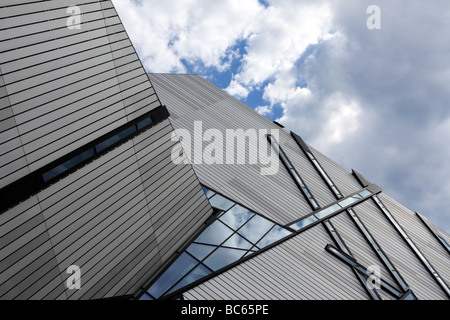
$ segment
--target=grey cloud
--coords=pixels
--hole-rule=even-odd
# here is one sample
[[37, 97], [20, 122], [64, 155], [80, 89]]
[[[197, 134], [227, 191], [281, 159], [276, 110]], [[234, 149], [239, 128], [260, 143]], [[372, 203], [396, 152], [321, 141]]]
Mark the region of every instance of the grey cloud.
[[329, 145], [322, 151], [348, 168], [352, 167], [364, 173], [369, 179], [383, 187], [386, 192], [412, 210], [423, 213], [444, 230], [450, 232], [450, 183], [447, 178], [450, 174], [449, 150], [450, 126], [450, 93], [448, 89], [450, 64], [448, 57], [450, 50], [450, 18], [450, 3], [442, 1], [380, 1], [382, 30], [367, 30], [365, 23], [367, 16], [365, 9], [374, 1], [339, 1], [331, 3], [334, 19], [333, 25], [343, 36], [330, 39], [318, 47], [300, 70], [314, 96], [308, 101], [289, 101], [284, 119], [289, 128], [300, 130], [304, 137], [312, 143], [326, 137], [328, 129], [324, 126], [329, 116], [322, 107], [334, 92], [340, 92], [343, 96], [358, 102], [362, 112], [358, 115], [358, 129], [340, 143]]

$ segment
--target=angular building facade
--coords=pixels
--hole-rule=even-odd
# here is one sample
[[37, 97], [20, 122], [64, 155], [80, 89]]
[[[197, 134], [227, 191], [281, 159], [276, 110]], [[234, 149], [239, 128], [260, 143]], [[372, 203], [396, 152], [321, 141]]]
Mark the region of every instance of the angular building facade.
[[[288, 132], [197, 75], [155, 74], [147, 75], [110, 0], [77, 0], [27, 1], [0, 0], [0, 230], [0, 299], [105, 299], [109, 298], [210, 300], [215, 299], [354, 299], [450, 299], [450, 236], [430, 223], [423, 215], [411, 211], [383, 193], [380, 187], [367, 181], [356, 171], [350, 172], [304, 142], [298, 133]], [[260, 150], [277, 155], [262, 161]], [[212, 135], [225, 143], [215, 145]], [[264, 171], [276, 164], [275, 172]]]

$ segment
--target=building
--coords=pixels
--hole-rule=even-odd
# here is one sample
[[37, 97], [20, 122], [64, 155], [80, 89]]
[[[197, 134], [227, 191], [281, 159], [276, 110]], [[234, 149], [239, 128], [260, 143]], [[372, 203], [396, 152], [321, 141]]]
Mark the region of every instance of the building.
[[[368, 181], [357, 171], [349, 172], [304, 142], [299, 134], [286, 131], [197, 75], [146, 74], [110, 0], [42, 1], [0, 0], [0, 144], [0, 251], [0, 299], [179, 299], [448, 299], [450, 295], [450, 236], [430, 223], [425, 217], [406, 208], [383, 193], [380, 187]], [[275, 151], [276, 172], [262, 174], [272, 163], [255, 156], [262, 147], [268, 152]], [[207, 149], [213, 145], [211, 136], [225, 138], [221, 148]], [[208, 153], [221, 164], [204, 158]]]

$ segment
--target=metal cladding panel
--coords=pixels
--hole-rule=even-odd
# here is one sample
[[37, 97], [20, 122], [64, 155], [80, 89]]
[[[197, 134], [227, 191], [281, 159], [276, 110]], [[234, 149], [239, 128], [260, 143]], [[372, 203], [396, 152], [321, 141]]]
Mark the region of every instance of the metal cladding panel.
[[[370, 200], [362, 203], [353, 208], [355, 211], [384, 251], [419, 300], [426, 299], [447, 299], [446, 296], [413, 252], [408, 245], [376, 205], [374, 201]], [[410, 222], [406, 215], [410, 215], [403, 206], [402, 213], [399, 214], [385, 195], [381, 194], [378, 196], [385, 204], [390, 211], [412, 239], [418, 245], [415, 238], [409, 230], [408, 226]], [[420, 247], [424, 255], [428, 257], [427, 253]], [[445, 256], [441, 256], [441, 259], [449, 259]], [[442, 271], [436, 267], [437, 271], [441, 273]], [[447, 271], [450, 264], [447, 263]], [[425, 230], [418, 233], [425, 233]], [[440, 246], [437, 242], [435, 246]]]
[[[0, 105], [0, 189], [22, 177], [63, 156], [77, 148], [159, 106], [159, 101], [110, 0], [55, 0], [28, 2], [2, 2], [0, 18]], [[79, 28], [68, 28], [68, 23], [75, 20], [75, 12], [67, 9], [78, 5], [81, 14]]]
[[[282, 163], [279, 161], [279, 171], [274, 175], [261, 175], [261, 168], [266, 166], [259, 161], [255, 164], [249, 164], [249, 148], [247, 147], [243, 156], [239, 157], [245, 164], [237, 164], [238, 154], [234, 154], [234, 165], [226, 165], [226, 129], [241, 129], [245, 131], [249, 129], [265, 130], [268, 134], [270, 129], [279, 130], [281, 146], [297, 170], [320, 205], [324, 206], [336, 200], [316, 170], [289, 134], [278, 126], [199, 76], [194, 75], [150, 74], [149, 76], [161, 101], [166, 105], [171, 114], [170, 119], [176, 129], [187, 129], [191, 134], [190, 146], [188, 140], [181, 141], [185, 150], [191, 150], [191, 162], [200, 181], [207, 186], [240, 203], [249, 207], [281, 224], [286, 224], [310, 213], [312, 209]], [[204, 150], [194, 149], [194, 121], [201, 121], [203, 132], [209, 129], [218, 129], [224, 137], [223, 150], [223, 164], [197, 164], [195, 159], [201, 159]], [[257, 143], [246, 143], [253, 150], [257, 150]], [[211, 142], [203, 142], [203, 148], [207, 146]], [[265, 141], [266, 148], [270, 148], [269, 143]], [[238, 136], [244, 137], [244, 132]]]
[[[430, 232], [420, 219], [416, 215], [416, 214], [391, 198], [385, 194], [381, 194], [379, 197], [392, 214], [396, 220], [401, 222], [401, 225], [405, 231], [418, 248], [439, 274], [444, 281], [450, 286], [450, 256], [434, 236]], [[430, 274], [427, 279], [432, 279]]]
[[350, 267], [341, 262], [324, 250], [325, 245], [333, 242], [323, 227], [318, 225], [270, 249], [183, 293], [184, 298], [189, 300], [200, 299], [316, 299], [368, 299], [368, 296]]
[[[213, 212], [190, 164], [175, 165], [172, 161], [170, 152], [161, 152], [173, 148], [177, 150], [181, 147], [179, 141], [170, 141], [173, 130], [169, 120], [164, 120], [48, 187], [37, 194], [0, 215], [1, 257], [0, 264], [1, 268], [0, 299], [95, 299], [134, 294], [175, 252]], [[81, 268], [81, 290], [68, 290], [65, 283], [68, 277], [67, 269], [72, 264]], [[164, 174], [158, 175], [155, 171], [144, 176], [145, 172], [150, 171], [157, 166]]]
[[341, 193], [345, 196], [352, 194], [360, 190], [361, 186], [354, 177], [351, 172], [346, 169], [329, 158], [317, 150], [312, 147], [308, 145], [308, 146], [313, 154], [326, 172], [339, 189]]
[[330, 219], [330, 220], [352, 254], [352, 255], [363, 267], [378, 266], [380, 269], [382, 279], [387, 281], [397, 287], [397, 284], [386, 268], [383, 263], [376, 254], [370, 245], [361, 233], [347, 213], [344, 212]]

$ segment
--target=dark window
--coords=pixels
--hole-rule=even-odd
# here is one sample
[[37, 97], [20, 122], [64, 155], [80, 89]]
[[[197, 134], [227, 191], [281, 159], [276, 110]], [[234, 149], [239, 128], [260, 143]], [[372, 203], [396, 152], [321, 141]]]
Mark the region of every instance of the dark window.
[[115, 144], [124, 139], [128, 136], [136, 132], [136, 128], [133, 124], [133, 126], [129, 127], [107, 139], [103, 141], [96, 145], [96, 151], [99, 152]]
[[72, 168], [95, 155], [94, 149], [93, 148], [89, 148], [89, 149], [77, 155], [63, 163], [48, 171], [42, 174], [42, 175], [44, 182], [46, 182]]
[[148, 126], [152, 123], [152, 121], [150, 117], [148, 117], [144, 119], [137, 123], [137, 126], [138, 130], [142, 130], [144, 128]]

